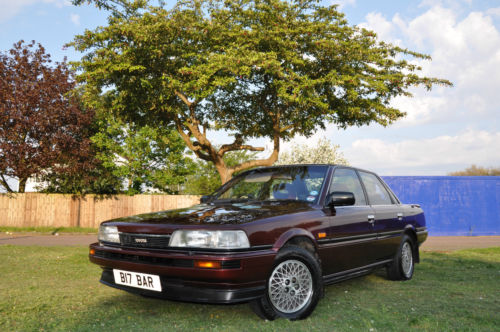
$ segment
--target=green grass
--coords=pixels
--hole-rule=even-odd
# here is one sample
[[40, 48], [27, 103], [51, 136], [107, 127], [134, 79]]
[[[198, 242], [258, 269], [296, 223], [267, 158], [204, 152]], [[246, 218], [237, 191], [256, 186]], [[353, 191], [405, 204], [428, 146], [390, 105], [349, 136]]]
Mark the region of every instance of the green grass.
[[466, 250], [450, 253], [422, 253], [422, 264], [417, 265], [413, 281], [395, 282], [386, 280], [384, 270], [368, 276], [326, 287], [326, 293], [311, 317], [304, 321], [292, 322], [282, 319], [271, 322], [260, 320], [247, 305], [204, 305], [147, 299], [110, 288], [99, 283], [100, 268], [88, 262], [86, 247], [38, 247], [0, 246], [0, 325], [3, 331], [137, 331], [165, 331], [169, 330], [202, 331], [391, 331], [417, 330], [438, 331], [498, 331], [500, 324], [500, 248]]
[[70, 227], [12, 227], [0, 226], [0, 233], [26, 233], [49, 234], [60, 233], [79, 234], [97, 234], [98, 229], [94, 228]]

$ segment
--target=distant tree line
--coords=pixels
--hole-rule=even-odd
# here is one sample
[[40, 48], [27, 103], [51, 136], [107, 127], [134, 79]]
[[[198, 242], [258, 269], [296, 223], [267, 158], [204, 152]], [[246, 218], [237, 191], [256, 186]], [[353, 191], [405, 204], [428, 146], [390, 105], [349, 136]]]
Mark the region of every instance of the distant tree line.
[[448, 173], [448, 175], [453, 176], [500, 176], [500, 167], [492, 167], [488, 168], [474, 165], [471, 165], [471, 166], [462, 171], [459, 171]]

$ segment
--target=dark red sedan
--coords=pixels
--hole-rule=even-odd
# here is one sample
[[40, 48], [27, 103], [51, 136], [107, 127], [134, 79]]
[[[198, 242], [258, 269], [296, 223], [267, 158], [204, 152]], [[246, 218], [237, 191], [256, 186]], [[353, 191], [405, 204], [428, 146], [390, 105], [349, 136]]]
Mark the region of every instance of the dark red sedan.
[[254, 169], [235, 177], [210, 196], [203, 196], [201, 204], [189, 208], [145, 214], [108, 221], [101, 224], [98, 237], [99, 243], [90, 245], [90, 260], [103, 268], [101, 282], [109, 286], [146, 296], [205, 303], [229, 303], [250, 302], [253, 309], [262, 318], [273, 319], [279, 316], [291, 319], [302, 319], [311, 314], [322, 295], [324, 285], [337, 282], [369, 273], [377, 268], [386, 267], [389, 279], [406, 280], [413, 278], [414, 263], [419, 261], [419, 246], [427, 237], [424, 214], [418, 204], [402, 204], [386, 184], [374, 173], [350, 167], [329, 165], [297, 165]]

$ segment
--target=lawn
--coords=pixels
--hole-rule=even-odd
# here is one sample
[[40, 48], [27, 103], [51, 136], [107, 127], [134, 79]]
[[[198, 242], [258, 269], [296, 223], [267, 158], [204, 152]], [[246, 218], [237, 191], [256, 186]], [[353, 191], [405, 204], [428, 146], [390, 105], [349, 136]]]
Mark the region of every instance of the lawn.
[[103, 286], [98, 281], [100, 268], [88, 262], [86, 247], [38, 247], [0, 246], [0, 325], [3, 331], [95, 331], [99, 330], [126, 331], [142, 330], [147, 331], [183, 330], [190, 331], [345, 331], [359, 330], [366, 331], [400, 331], [412, 329], [434, 331], [489, 331], [498, 330], [500, 323], [500, 248], [467, 250], [449, 253], [422, 253], [422, 264], [417, 265], [413, 280], [406, 282], [392, 282], [385, 279], [385, 272], [381, 270], [371, 275], [327, 287], [325, 296], [308, 320], [293, 322], [281, 319], [272, 322], [260, 320], [247, 305], [203, 305], [147, 299]]

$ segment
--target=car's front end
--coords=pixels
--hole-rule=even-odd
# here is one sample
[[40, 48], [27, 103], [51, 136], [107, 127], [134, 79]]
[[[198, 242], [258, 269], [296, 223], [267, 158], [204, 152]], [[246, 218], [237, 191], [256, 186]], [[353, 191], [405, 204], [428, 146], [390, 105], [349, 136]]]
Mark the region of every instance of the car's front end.
[[[141, 232], [130, 232], [131, 226], [127, 225], [128, 232], [120, 232], [120, 226], [115, 226], [111, 223], [101, 226], [101, 234], [104, 234], [106, 229], [112, 229], [113, 238], [106, 238], [109, 234], [101, 236], [101, 242], [90, 245], [90, 261], [103, 267], [101, 282], [107, 285], [141, 295], [193, 302], [224, 303], [246, 302], [263, 295], [268, 272], [273, 263], [276, 253], [269, 246], [253, 248], [249, 246], [243, 231], [227, 230], [228, 237], [240, 237], [239, 241], [229, 248], [211, 246], [197, 247], [181, 242], [175, 238], [183, 237], [188, 239], [192, 238], [192, 234], [186, 234], [186, 230], [179, 230], [169, 234], [145, 234]], [[196, 236], [199, 230], [192, 231]], [[222, 231], [212, 231], [218, 234]], [[212, 232], [206, 230], [202, 233]], [[198, 236], [198, 246], [200, 241]]]

